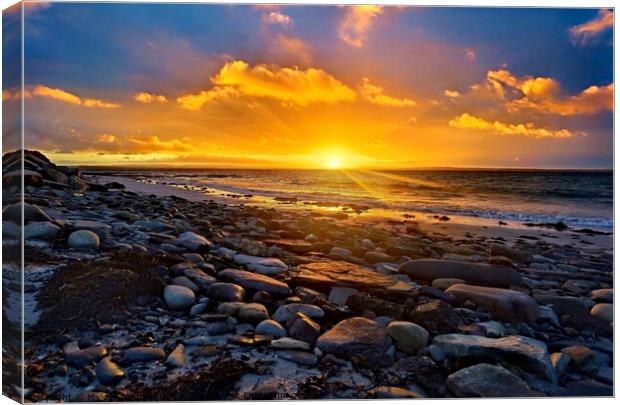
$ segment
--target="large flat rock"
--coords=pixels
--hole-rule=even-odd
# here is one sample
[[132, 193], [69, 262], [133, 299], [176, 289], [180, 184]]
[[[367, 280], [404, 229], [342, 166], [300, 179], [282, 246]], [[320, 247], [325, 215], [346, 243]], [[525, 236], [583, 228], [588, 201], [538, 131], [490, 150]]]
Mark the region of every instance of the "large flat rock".
[[521, 336], [510, 336], [503, 338], [495, 339], [472, 335], [454, 334], [438, 335], [433, 339], [433, 343], [441, 348], [449, 359], [493, 360], [507, 363], [529, 373], [536, 375], [553, 383], [557, 383], [557, 376], [549, 358], [546, 344], [537, 340]]
[[484, 308], [496, 317], [503, 321], [515, 323], [526, 322], [533, 325], [539, 317], [539, 310], [538, 303], [527, 294], [513, 290], [479, 286], [460, 284], [456, 284], [447, 289], [446, 292], [455, 296], [461, 301], [470, 300], [480, 307]]
[[310, 287], [325, 292], [329, 292], [332, 287], [345, 287], [354, 288], [360, 291], [368, 292], [380, 297], [388, 297], [414, 295], [416, 292], [413, 286], [398, 279], [392, 276], [379, 273], [367, 268], [354, 264], [342, 261], [327, 261], [323, 262], [316, 262], [299, 266], [298, 270], [292, 277], [292, 282], [297, 285]]
[[470, 284], [494, 287], [509, 287], [512, 285], [522, 285], [522, 280], [519, 274], [514, 270], [508, 267], [479, 263], [474, 263], [446, 260], [424, 259], [420, 259], [406, 262], [399, 268], [400, 273], [408, 275], [411, 279], [431, 282], [436, 279], [449, 278], [461, 279]]
[[275, 295], [284, 296], [290, 295], [290, 290], [287, 284], [267, 276], [246, 271], [234, 269], [226, 269], [217, 274], [219, 277], [233, 281], [245, 288], [254, 290], [265, 291]]

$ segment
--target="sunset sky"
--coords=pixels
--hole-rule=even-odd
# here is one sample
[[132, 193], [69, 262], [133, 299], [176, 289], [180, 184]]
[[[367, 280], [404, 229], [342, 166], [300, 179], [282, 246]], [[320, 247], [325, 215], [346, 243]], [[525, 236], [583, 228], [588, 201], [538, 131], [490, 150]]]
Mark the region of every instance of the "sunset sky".
[[[459, 8], [208, 5], [84, 4], [58, 3], [27, 6], [25, 20], [25, 146], [42, 150], [57, 162], [71, 164], [135, 164], [225, 167], [351, 167], [402, 168], [426, 166], [590, 168], [612, 168], [613, 150], [613, 11], [602, 9], [506, 9]], [[5, 79], [3, 98], [6, 108], [19, 103], [19, 83]], [[11, 14], [5, 17], [5, 61], [17, 48], [17, 37], [8, 32]]]

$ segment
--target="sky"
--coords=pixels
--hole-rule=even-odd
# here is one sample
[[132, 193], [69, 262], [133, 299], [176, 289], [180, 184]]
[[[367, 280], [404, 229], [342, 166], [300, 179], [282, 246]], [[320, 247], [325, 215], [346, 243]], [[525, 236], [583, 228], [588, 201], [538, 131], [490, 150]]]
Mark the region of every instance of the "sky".
[[[352, 168], [476, 167], [611, 168], [613, 163], [613, 10], [601, 9], [506, 8], [439, 8], [375, 6], [286, 6], [252, 5], [33, 3], [25, 5], [24, 82], [26, 147], [41, 150], [58, 163], [70, 164], [233, 167]], [[19, 35], [13, 35], [20, 22], [11, 11], [4, 14], [5, 59], [19, 71]], [[3, 98], [5, 112], [20, 104], [19, 80], [5, 75]], [[4, 134], [16, 128], [5, 119]]]

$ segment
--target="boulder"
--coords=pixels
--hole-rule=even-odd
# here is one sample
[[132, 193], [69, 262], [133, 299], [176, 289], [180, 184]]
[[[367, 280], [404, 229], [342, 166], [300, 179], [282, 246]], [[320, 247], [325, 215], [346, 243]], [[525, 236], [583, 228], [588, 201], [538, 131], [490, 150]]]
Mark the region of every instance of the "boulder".
[[345, 358], [351, 358], [355, 357], [363, 363], [378, 365], [389, 363], [386, 353], [391, 345], [391, 339], [387, 334], [386, 330], [373, 321], [365, 318], [355, 317], [340, 322], [330, 330], [319, 337], [315, 346], [325, 354], [332, 354], [338, 357]]
[[487, 264], [444, 260], [426, 259], [420, 259], [407, 262], [402, 265], [399, 270], [402, 273], [408, 275], [411, 279], [430, 282], [437, 279], [444, 278], [455, 278], [464, 280], [468, 284], [496, 287], [509, 287], [513, 285], [522, 285], [522, 280], [519, 274], [512, 268]]
[[469, 300], [488, 311], [493, 315], [499, 319], [507, 322], [516, 323], [525, 322], [533, 325], [539, 317], [539, 310], [537, 302], [528, 295], [521, 292], [511, 290], [495, 288], [461, 284], [456, 284], [446, 290], [446, 293], [455, 296], [462, 301]]
[[193, 232], [187, 231], [180, 235], [178, 239], [178, 244], [184, 247], [193, 252], [199, 251], [211, 247], [211, 242], [204, 237]]
[[287, 321], [288, 333], [291, 338], [305, 342], [313, 346], [318, 338], [319, 337], [321, 328], [319, 324], [315, 322], [307, 316], [300, 312], [298, 312]]
[[284, 273], [288, 267], [284, 262], [279, 259], [273, 258], [266, 258], [253, 256], [242, 254], [236, 254], [233, 258], [234, 262], [237, 264], [246, 266], [248, 269], [254, 272], [265, 275], [278, 275]]
[[227, 283], [222, 283], [218, 282], [213, 284], [208, 287], [207, 293], [209, 297], [217, 301], [226, 302], [239, 302], [244, 300], [245, 296], [245, 290], [241, 287], [235, 284]]
[[504, 362], [545, 379], [553, 383], [557, 383], [557, 376], [549, 358], [546, 344], [540, 341], [522, 336], [510, 336], [498, 339], [487, 338], [479, 336], [458, 334], [437, 335], [432, 342], [442, 349], [448, 359], [493, 360], [500, 362]]
[[442, 290], [445, 290], [453, 285], [458, 284], [466, 284], [464, 280], [460, 279], [450, 278], [441, 278], [433, 280], [431, 285], [434, 289], [435, 288]]
[[370, 293], [380, 298], [391, 299], [402, 299], [415, 295], [415, 288], [411, 285], [394, 276], [382, 274], [368, 268], [344, 261], [320, 261], [299, 266], [296, 273], [292, 274], [292, 284], [312, 288], [322, 292], [328, 293], [332, 287], [344, 287], [353, 288], [363, 292]]
[[[48, 216], [41, 208], [36, 205], [25, 203], [23, 205], [24, 223], [28, 223], [32, 221], [45, 222], [53, 222], [53, 219]], [[3, 221], [9, 221], [19, 225], [21, 225], [22, 211], [22, 203], [18, 203], [14, 204], [8, 205], [2, 210], [2, 217]]]
[[177, 285], [167, 285], [164, 290], [164, 299], [169, 308], [175, 310], [181, 310], [186, 309], [190, 307], [194, 304], [195, 300], [195, 296], [194, 292], [190, 289], [186, 287]]
[[100, 222], [85, 220], [79, 220], [71, 222], [72, 227], [76, 230], [85, 230], [90, 231], [94, 233], [98, 236], [100, 240], [105, 240], [109, 235], [112, 229], [110, 225]]
[[123, 359], [131, 363], [140, 362], [146, 362], [157, 361], [161, 360], [165, 357], [165, 353], [162, 349], [150, 347], [133, 347], [125, 350]]
[[24, 227], [24, 238], [27, 240], [53, 240], [59, 235], [60, 231], [60, 227], [56, 225], [49, 222], [31, 222]]
[[38, 173], [34, 171], [25, 169], [26, 170], [17, 170], [9, 172], [3, 175], [3, 185], [8, 186], [21, 186], [23, 177], [24, 186], [40, 186], [43, 182], [43, 177]]
[[227, 302], [219, 305], [217, 309], [218, 313], [236, 317], [241, 321], [253, 324], [257, 324], [269, 318], [268, 312], [264, 305], [257, 303]]
[[287, 333], [286, 329], [275, 320], [264, 320], [257, 325], [255, 329], [255, 334], [266, 335], [270, 335], [277, 339], [278, 338], [286, 337]]
[[613, 322], [613, 304], [607, 303], [599, 303], [594, 306], [591, 310], [591, 315], [597, 318], [609, 323]]
[[324, 311], [319, 306], [308, 304], [294, 303], [280, 306], [273, 315], [272, 318], [276, 321], [281, 323], [285, 323], [297, 313], [301, 313], [311, 318], [319, 319], [324, 317]]
[[419, 350], [426, 347], [428, 345], [429, 333], [422, 327], [412, 322], [400, 321], [392, 321], [387, 327], [387, 331], [388, 333], [396, 343], [396, 347], [401, 351], [407, 354], [415, 354]]
[[96, 233], [86, 230], [79, 230], [71, 233], [69, 237], [67, 242], [70, 247], [76, 249], [97, 249], [100, 244], [100, 240]]
[[607, 288], [605, 289], [599, 289], [591, 291], [590, 296], [591, 299], [597, 302], [604, 303], [612, 303], [613, 301], [614, 289], [612, 288]]
[[112, 361], [110, 357], [104, 357], [99, 363], [96, 368], [96, 375], [99, 381], [102, 385], [111, 386], [116, 386], [119, 382], [125, 378], [125, 372], [119, 368], [117, 364]]
[[72, 351], [65, 353], [65, 359], [68, 365], [75, 368], [79, 369], [100, 361], [103, 357], [107, 355], [107, 351], [104, 347], [100, 346], [92, 346], [85, 349]]
[[462, 369], [448, 376], [446, 383], [449, 391], [455, 396], [460, 398], [475, 397], [487, 398], [488, 397], [521, 397], [536, 396], [541, 394], [534, 391], [520, 378], [503, 367], [489, 364], [478, 364], [473, 366]]
[[286, 296], [290, 295], [290, 290], [287, 284], [284, 283], [267, 276], [241, 270], [231, 269], [225, 269], [217, 275], [223, 279], [228, 279], [233, 281], [247, 289], [259, 290], [265, 291], [273, 295], [280, 296]]

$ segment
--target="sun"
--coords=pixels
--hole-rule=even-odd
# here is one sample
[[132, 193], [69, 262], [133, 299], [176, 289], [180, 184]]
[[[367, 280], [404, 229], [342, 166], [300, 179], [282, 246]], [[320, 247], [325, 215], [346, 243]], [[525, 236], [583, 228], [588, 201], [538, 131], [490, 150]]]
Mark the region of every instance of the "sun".
[[342, 160], [340, 157], [336, 156], [328, 156], [326, 159], [326, 167], [329, 169], [336, 170], [342, 168]]

